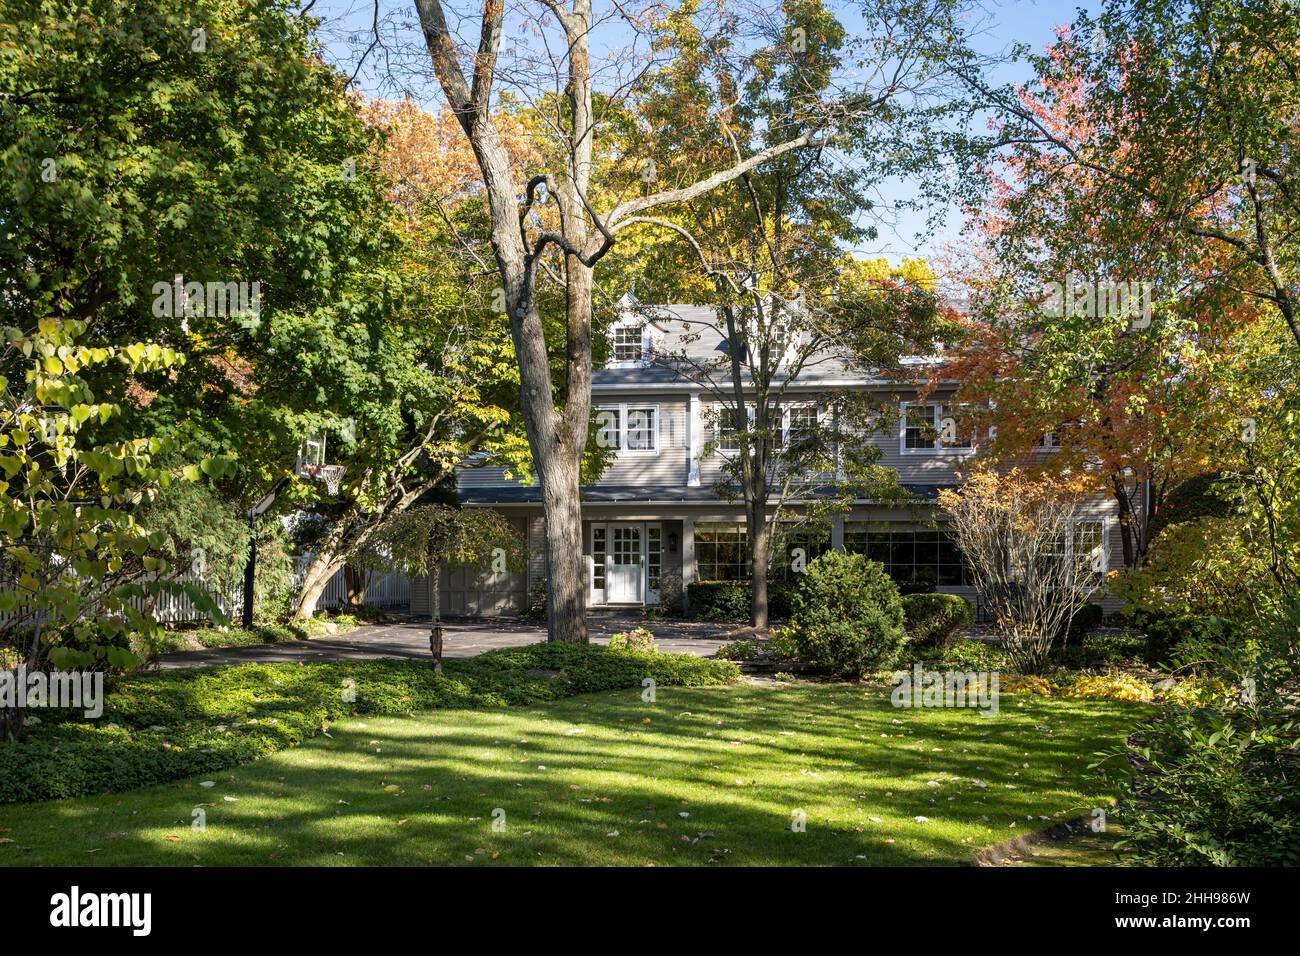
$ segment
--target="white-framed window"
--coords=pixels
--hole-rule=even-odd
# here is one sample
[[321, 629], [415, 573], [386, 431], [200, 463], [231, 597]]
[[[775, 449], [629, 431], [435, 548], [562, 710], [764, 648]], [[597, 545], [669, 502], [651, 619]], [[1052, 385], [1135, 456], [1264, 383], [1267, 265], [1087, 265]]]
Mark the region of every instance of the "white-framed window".
[[595, 411], [597, 426], [597, 442], [603, 448], [611, 448], [623, 453], [646, 454], [657, 454], [660, 446], [659, 439], [660, 413], [658, 405], [639, 405], [623, 403], [618, 405], [600, 406]]
[[974, 436], [972, 431], [960, 427], [954, 417], [952, 407], [939, 403], [903, 403], [899, 426], [900, 452], [904, 454], [925, 454], [966, 453], [974, 450]]
[[629, 367], [642, 364], [647, 357], [649, 342], [649, 332], [647, 323], [639, 319], [619, 321], [611, 328], [611, 365]]
[[712, 407], [714, 440], [719, 451], [733, 454], [740, 450], [740, 433], [748, 428], [748, 418], [752, 411], [747, 406], [744, 419], [740, 410], [732, 406], [718, 403]]
[[750, 562], [747, 544], [747, 530], [744, 522], [696, 522], [694, 536], [698, 579], [702, 581], [744, 581], [750, 578]]
[[1061, 445], [1059, 433], [1049, 431], [1040, 437], [1035, 443], [1035, 450], [1042, 451], [1055, 451], [1060, 449]]
[[820, 422], [820, 407], [813, 403], [789, 404], [784, 407], [783, 447], [807, 438], [815, 432]]
[[645, 407], [628, 407], [624, 437], [624, 450], [654, 452], [658, 450], [658, 408], [653, 406]]

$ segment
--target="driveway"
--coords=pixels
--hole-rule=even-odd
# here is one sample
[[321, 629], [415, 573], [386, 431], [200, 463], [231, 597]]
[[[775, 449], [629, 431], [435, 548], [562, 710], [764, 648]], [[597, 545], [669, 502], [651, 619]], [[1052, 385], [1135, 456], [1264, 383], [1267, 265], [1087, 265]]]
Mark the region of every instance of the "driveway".
[[[394, 623], [364, 625], [342, 636], [255, 646], [171, 653], [161, 656], [160, 666], [165, 669], [240, 663], [295, 662], [392, 658], [429, 659], [428, 621], [401, 620]], [[607, 644], [611, 634], [642, 626], [651, 629], [661, 650], [711, 657], [726, 640], [721, 636], [738, 625], [659, 620], [647, 621], [625, 618], [601, 618], [588, 621], [593, 643]], [[444, 621], [444, 658], [468, 658], [496, 648], [524, 646], [546, 640], [545, 628], [515, 620], [455, 619]]]

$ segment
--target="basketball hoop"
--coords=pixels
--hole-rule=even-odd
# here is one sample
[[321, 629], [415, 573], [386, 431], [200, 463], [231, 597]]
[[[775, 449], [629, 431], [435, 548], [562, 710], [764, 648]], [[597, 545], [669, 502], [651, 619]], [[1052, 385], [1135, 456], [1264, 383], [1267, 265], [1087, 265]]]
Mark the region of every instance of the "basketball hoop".
[[336, 495], [340, 489], [343, 476], [346, 470], [345, 466], [326, 464], [325, 452], [326, 448], [326, 437], [321, 434], [303, 441], [298, 452], [295, 473], [300, 477], [322, 482], [330, 495]]
[[345, 466], [339, 465], [322, 465], [316, 467], [315, 473], [312, 477], [325, 485], [327, 492], [331, 495], [337, 495], [341, 487], [342, 480], [346, 470]]

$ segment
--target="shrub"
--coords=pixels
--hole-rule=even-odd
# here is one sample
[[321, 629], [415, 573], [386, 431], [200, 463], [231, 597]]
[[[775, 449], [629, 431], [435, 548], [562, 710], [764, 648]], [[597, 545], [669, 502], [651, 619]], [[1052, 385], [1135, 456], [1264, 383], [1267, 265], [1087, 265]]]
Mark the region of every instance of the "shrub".
[[795, 635], [801, 659], [838, 674], [857, 676], [868, 671], [890, 667], [898, 658], [904, 642], [903, 609], [898, 590], [881, 565], [860, 555], [832, 551], [822, 555], [808, 565], [792, 595], [791, 627]]
[[1235, 626], [1221, 618], [1186, 615], [1157, 618], [1147, 625], [1147, 663], [1153, 666], [1170, 665], [1180, 658], [1189, 659], [1188, 652], [1192, 652], [1190, 659], [1195, 660], [1198, 654], [1208, 654], [1212, 660], [1216, 657], [1216, 650], [1227, 652], [1237, 636]]
[[658, 652], [659, 648], [655, 643], [652, 632], [646, 628], [638, 627], [629, 632], [619, 632], [612, 635], [609, 644], [610, 648], [616, 650], [625, 650], [642, 653]]
[[793, 661], [798, 659], [799, 645], [793, 629], [789, 627], [772, 628], [767, 645], [767, 650], [776, 660], [785, 661]]
[[961, 670], [989, 671], [1000, 671], [1006, 668], [1008, 664], [1006, 652], [999, 644], [970, 639], [960, 639], [951, 642], [943, 648], [937, 662], [941, 665]]
[[973, 623], [973, 611], [969, 603], [959, 595], [931, 593], [913, 593], [904, 595], [901, 600], [904, 613], [904, 623], [909, 639], [916, 644], [944, 646], [957, 634]]
[[[691, 582], [687, 587], [689, 615], [698, 620], [723, 621], [747, 621], [751, 618], [752, 586], [749, 581], [729, 581], [711, 582]], [[789, 618], [790, 606], [788, 590], [778, 582], [769, 581], [768, 590], [769, 619], [782, 620]]]
[[1300, 729], [1293, 715], [1276, 708], [1242, 709], [1228, 711], [1167, 709], [1129, 738], [1124, 747], [1102, 761], [1125, 780], [1120, 809], [1126, 833], [1117, 846], [1132, 864], [1155, 866], [1300, 866], [1300, 789], [1295, 782], [1295, 755], [1300, 744]]
[[1062, 696], [1083, 699], [1101, 699], [1136, 702], [1149, 702], [1154, 699], [1155, 693], [1151, 685], [1136, 676], [1116, 672], [1103, 675], [1083, 675], [1062, 688]]
[[760, 651], [754, 642], [743, 640], [739, 640], [724, 644], [717, 649], [716, 656], [720, 659], [742, 662], [754, 659]]
[[544, 643], [490, 652], [468, 660], [447, 660], [442, 674], [436, 674], [426, 661], [381, 660], [294, 664], [267, 664], [183, 669], [123, 678], [106, 695], [104, 716], [93, 723], [65, 715], [33, 726], [23, 742], [0, 744], [0, 803], [65, 798], [143, 787], [201, 773], [215, 772], [302, 742], [327, 727], [329, 721], [354, 714], [399, 714], [453, 707], [491, 707], [543, 703], [579, 693], [638, 687], [647, 676], [661, 686], [722, 684], [739, 675], [734, 664], [678, 654], [642, 654], [591, 645]]
[[1065, 646], [1077, 646], [1081, 645], [1090, 632], [1100, 627], [1105, 616], [1105, 611], [1099, 604], [1089, 603], [1082, 606], [1076, 610], [1067, 629], [1061, 637], [1061, 643]]

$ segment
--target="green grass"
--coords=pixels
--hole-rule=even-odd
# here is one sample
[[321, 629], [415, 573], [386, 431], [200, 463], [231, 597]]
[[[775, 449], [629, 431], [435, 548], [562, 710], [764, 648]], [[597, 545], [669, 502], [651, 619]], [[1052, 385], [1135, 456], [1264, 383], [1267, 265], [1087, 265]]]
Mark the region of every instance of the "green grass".
[[258, 664], [172, 670], [124, 677], [114, 682], [99, 720], [84, 720], [78, 712], [48, 711], [29, 722], [24, 742], [0, 744], [0, 803], [37, 801], [125, 791], [242, 765], [315, 736], [332, 721], [356, 715], [404, 715], [444, 709], [479, 709], [540, 704], [583, 693], [639, 687], [649, 677], [659, 686], [724, 684], [739, 675], [734, 664], [679, 654], [620, 651], [601, 646], [548, 643], [500, 649], [468, 659], [447, 661], [440, 675], [425, 661], [383, 660]]
[[[1086, 766], [1093, 752], [1112, 745], [1125, 733], [1137, 708], [1119, 703], [1005, 696], [996, 718], [965, 710], [894, 710], [884, 690], [856, 685], [740, 686], [658, 689], [656, 703], [644, 703], [637, 687], [500, 710], [451, 709], [418, 716], [358, 716], [334, 723], [329, 734], [245, 766], [125, 794], [0, 807], [0, 865], [608, 865], [895, 865], [957, 863], [1001, 841], [1087, 812], [1107, 798]], [[790, 829], [794, 810], [806, 814], [806, 833]], [[190, 826], [196, 808], [206, 813], [206, 828], [198, 833]], [[495, 808], [504, 810], [505, 830], [493, 831]]]

